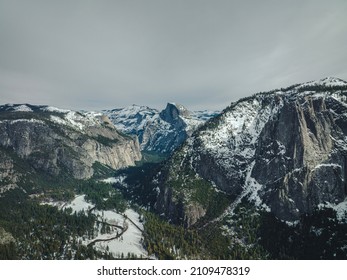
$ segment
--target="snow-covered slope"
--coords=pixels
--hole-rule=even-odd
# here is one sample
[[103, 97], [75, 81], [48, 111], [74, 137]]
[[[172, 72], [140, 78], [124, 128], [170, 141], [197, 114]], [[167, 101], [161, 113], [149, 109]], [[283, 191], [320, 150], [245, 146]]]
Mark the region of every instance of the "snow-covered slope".
[[125, 133], [130, 134], [137, 135], [139, 139], [140, 145], [142, 150], [155, 152], [159, 153], [168, 154], [175, 150], [198, 126], [202, 125], [205, 121], [218, 114], [216, 111], [204, 111], [190, 112], [183, 105], [172, 103], [168, 103], [166, 108], [161, 111], [144, 106], [133, 105], [122, 109], [105, 110], [101, 112], [108, 116], [117, 129]]
[[104, 121], [101, 113], [89, 112], [79, 112], [70, 110], [62, 109], [50, 106], [41, 106], [26, 104], [6, 104], [4, 105], [0, 105], [0, 111], [4, 113], [19, 112], [31, 113], [35, 116], [41, 115], [41, 118], [46, 118], [55, 123], [67, 126], [73, 129], [81, 131], [89, 127], [102, 125]]
[[[347, 197], [347, 104], [347, 83], [337, 78], [326, 78], [321, 80], [293, 86], [286, 89], [276, 90], [266, 93], [260, 93], [233, 103], [223, 111], [221, 115], [209, 121], [194, 134], [174, 156], [170, 162], [166, 177], [161, 175], [161, 189], [157, 206], [160, 212], [164, 212], [169, 216], [175, 212], [173, 206], [176, 202], [184, 208], [175, 213], [185, 213], [183, 219], [196, 221], [207, 213], [208, 209], [198, 200], [194, 200], [195, 180], [186, 178], [200, 178], [209, 182], [218, 189], [235, 197], [227, 211], [231, 213], [238, 203], [245, 200], [266, 211], [270, 211], [282, 220], [291, 221], [298, 219], [302, 213], [312, 213], [320, 204], [343, 205]], [[188, 175], [196, 173], [195, 177]], [[180, 200], [172, 201], [175, 197]], [[167, 211], [168, 205], [171, 210]]]
[[159, 112], [155, 109], [150, 108], [146, 106], [133, 105], [128, 107], [119, 109], [105, 110], [101, 111], [106, 115], [107, 115], [112, 122], [117, 128], [125, 133], [132, 134], [138, 134], [141, 130], [142, 132], [148, 123], [153, 121], [158, 116]]

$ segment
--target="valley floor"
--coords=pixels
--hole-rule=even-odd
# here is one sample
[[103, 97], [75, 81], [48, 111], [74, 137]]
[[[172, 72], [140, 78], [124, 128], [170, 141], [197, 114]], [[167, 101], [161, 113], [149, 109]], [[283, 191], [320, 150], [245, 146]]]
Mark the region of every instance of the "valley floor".
[[94, 234], [91, 238], [85, 237], [81, 237], [81, 244], [87, 246], [93, 246], [98, 251], [105, 253], [111, 253], [116, 258], [148, 258], [148, 252], [142, 247], [143, 235], [143, 225], [140, 220], [140, 215], [129, 207], [124, 213], [118, 213], [114, 210], [97, 210], [93, 204], [85, 200], [85, 195], [77, 195], [72, 201], [67, 203], [52, 202], [48, 203], [53, 206], [57, 206], [60, 210], [71, 208], [73, 213], [81, 211], [88, 215], [94, 215], [96, 219], [94, 230]]

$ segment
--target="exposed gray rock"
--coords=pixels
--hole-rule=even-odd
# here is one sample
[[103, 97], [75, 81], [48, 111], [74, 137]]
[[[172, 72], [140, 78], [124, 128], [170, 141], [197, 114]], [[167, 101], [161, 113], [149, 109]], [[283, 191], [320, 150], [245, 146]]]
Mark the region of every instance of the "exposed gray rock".
[[191, 204], [189, 204], [185, 207], [184, 211], [185, 215], [184, 225], [188, 227], [189, 227], [195, 224], [200, 218], [204, 217], [206, 213], [206, 209], [205, 209], [199, 204], [195, 202], [191, 202]]
[[13, 236], [9, 233], [5, 231], [1, 226], [0, 228], [0, 245], [9, 244], [7, 243], [15, 242], [15, 240]]
[[5, 192], [11, 189], [14, 189], [18, 187], [17, 183], [20, 177], [20, 175], [15, 172], [13, 160], [5, 154], [1, 153], [0, 162], [0, 195]]

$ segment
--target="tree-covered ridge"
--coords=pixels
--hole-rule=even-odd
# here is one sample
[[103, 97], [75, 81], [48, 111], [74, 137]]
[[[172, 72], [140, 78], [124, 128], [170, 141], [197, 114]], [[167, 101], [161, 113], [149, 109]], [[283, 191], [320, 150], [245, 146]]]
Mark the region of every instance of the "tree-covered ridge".
[[145, 214], [145, 238], [144, 243], [149, 252], [160, 259], [232, 259], [236, 260], [263, 259], [347, 259], [347, 225], [336, 220], [336, 211], [332, 209], [317, 209], [313, 214], [302, 215], [298, 222], [290, 225], [280, 220], [270, 213], [259, 211], [244, 201], [235, 209], [234, 213], [217, 222], [210, 223], [201, 227], [196, 226], [188, 229], [180, 225], [173, 225], [153, 214], [149, 213]]
[[196, 231], [187, 229], [182, 226], [177, 225], [173, 225], [164, 220], [163, 220], [156, 215], [150, 212], [144, 214], [145, 221], [144, 226], [144, 244], [150, 256], [151, 255], [155, 255], [159, 259], [198, 259], [205, 258], [206, 254], [202, 250], [202, 241]]
[[96, 252], [82, 246], [80, 241], [85, 236], [91, 235], [93, 230], [94, 218], [83, 213], [73, 213], [68, 209], [61, 211], [54, 207], [47, 205], [41, 205], [34, 201], [29, 200], [24, 193], [18, 190], [6, 192], [6, 195], [0, 198], [0, 226], [12, 234], [16, 241], [11, 243], [11, 254], [6, 253], [6, 246], [3, 250], [2, 255], [4, 258], [17, 259], [64, 259], [93, 258], [96, 256]]
[[115, 209], [116, 211], [121, 213], [125, 211], [128, 205], [121, 192], [114, 187], [110, 184], [101, 182], [97, 182], [94, 180], [88, 180], [78, 185], [76, 189], [77, 193], [85, 194], [85, 199], [95, 205], [95, 209], [104, 210]]
[[0, 227], [12, 234], [15, 240], [4, 244], [0, 244], [0, 259], [105, 259], [117, 257], [107, 252], [103, 253], [97, 251], [91, 246], [83, 245], [85, 240], [90, 240], [96, 237], [96, 224], [100, 225], [101, 229], [101, 234], [106, 233], [110, 226], [99, 222], [95, 215], [84, 211], [76, 212], [72, 212], [71, 208], [64, 208], [60, 209], [46, 204], [42, 204], [42, 201], [50, 201], [54, 198], [63, 202], [73, 198], [75, 194], [84, 193], [86, 199], [94, 204], [96, 209], [105, 210], [114, 209], [118, 212], [124, 212], [128, 204], [124, 199], [121, 193], [115, 189], [112, 185], [93, 180], [83, 181], [76, 180], [74, 185], [67, 185], [65, 190], [58, 188], [51, 188], [45, 187], [42, 193], [34, 195], [24, 192], [20, 189], [9, 191], [0, 197]]

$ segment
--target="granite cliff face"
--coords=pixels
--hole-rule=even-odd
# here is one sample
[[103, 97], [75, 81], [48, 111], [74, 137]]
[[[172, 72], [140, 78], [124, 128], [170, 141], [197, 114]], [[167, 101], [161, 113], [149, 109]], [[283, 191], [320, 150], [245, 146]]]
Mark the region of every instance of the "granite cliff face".
[[176, 222], [184, 222], [188, 227], [194, 224], [200, 219], [206, 217], [210, 206], [198, 196], [199, 188], [196, 182], [207, 184], [212, 193], [225, 193], [233, 198], [218, 219], [221, 219], [233, 211], [240, 202], [246, 200], [260, 209], [271, 212], [280, 219], [286, 221], [296, 221], [302, 213], [310, 213], [316, 208], [326, 206], [337, 207], [346, 203], [347, 191], [347, 82], [334, 78], [327, 78], [322, 80], [293, 86], [288, 88], [265, 93], [260, 93], [231, 104], [220, 116], [210, 121], [195, 133], [171, 159], [157, 179], [159, 190], [157, 210]]
[[208, 119], [218, 114], [218, 112], [212, 111], [203, 111], [191, 112], [181, 105], [173, 103], [168, 103], [165, 109], [161, 111], [144, 106], [139, 106], [135, 105], [121, 109], [105, 110], [101, 112], [108, 116], [117, 129], [125, 133], [138, 136], [140, 146], [142, 151], [153, 152], [163, 154], [170, 154], [186, 140], [188, 136]]
[[132, 165], [141, 158], [138, 139], [120, 134], [108, 120], [100, 114], [82, 113], [45, 106], [19, 105], [2, 105], [0, 109], [0, 180], [3, 191], [14, 187], [29, 174], [41, 172], [50, 176], [59, 176], [65, 174], [77, 179], [86, 179], [93, 176], [96, 163], [111, 168], [116, 169]]

